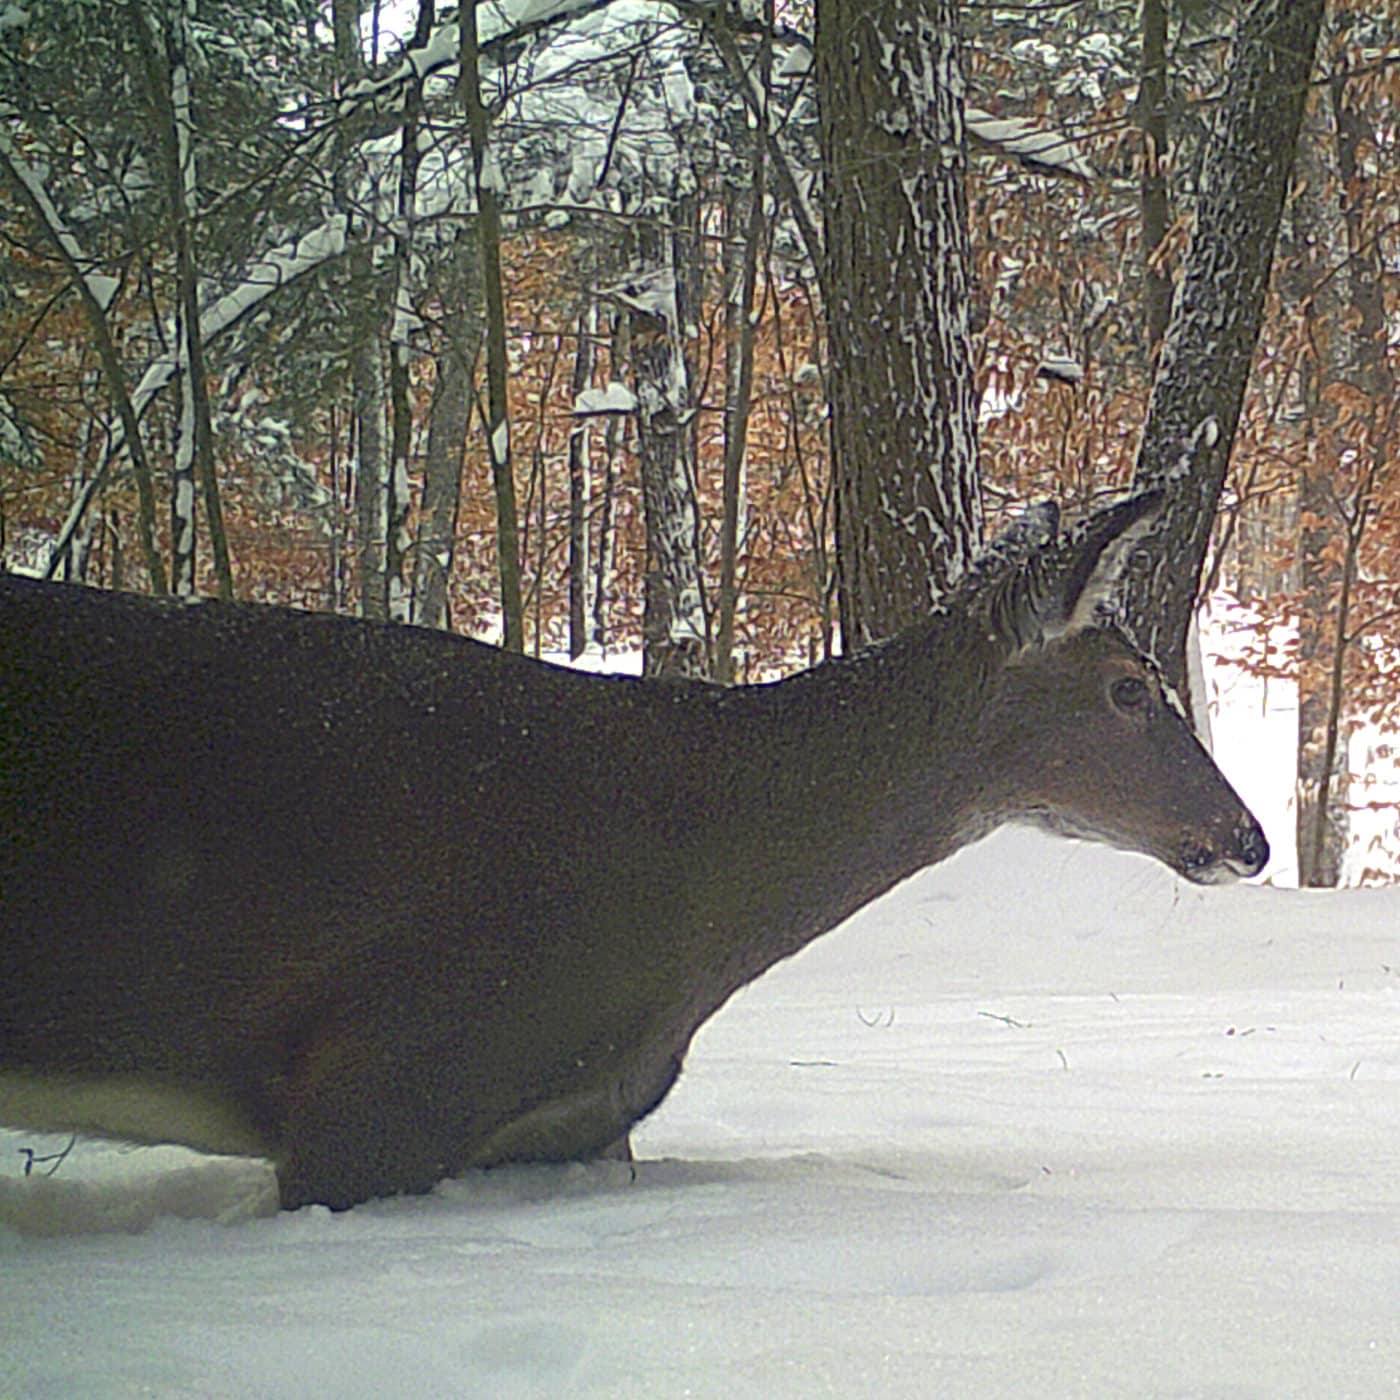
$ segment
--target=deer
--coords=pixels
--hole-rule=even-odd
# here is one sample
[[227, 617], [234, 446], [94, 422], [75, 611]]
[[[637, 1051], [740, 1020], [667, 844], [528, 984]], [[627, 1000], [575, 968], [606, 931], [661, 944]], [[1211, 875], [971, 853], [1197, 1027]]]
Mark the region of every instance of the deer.
[[271, 1159], [283, 1209], [421, 1192], [473, 1167], [630, 1156], [629, 1131], [672, 1090], [695, 1032], [733, 993], [901, 881], [1009, 821], [1029, 821], [1153, 856], [1190, 882], [1256, 875], [1269, 857], [1265, 834], [1202, 746], [1160, 671], [1113, 618], [1112, 593], [1161, 500], [1141, 492], [1060, 533], [1053, 512], [994, 546], [928, 618], [892, 639], [774, 682], [739, 687], [580, 673], [440, 632], [254, 604], [160, 600], [14, 576], [0, 577], [0, 1122], [26, 1130], [95, 1135]]

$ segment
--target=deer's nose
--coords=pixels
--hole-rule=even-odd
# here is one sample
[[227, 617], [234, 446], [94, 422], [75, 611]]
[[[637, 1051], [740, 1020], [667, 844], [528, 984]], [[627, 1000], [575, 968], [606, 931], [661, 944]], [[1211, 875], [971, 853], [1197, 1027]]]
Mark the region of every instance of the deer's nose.
[[1262, 830], [1256, 823], [1252, 821], [1237, 828], [1233, 852], [1226, 861], [1237, 874], [1248, 877], [1258, 874], [1268, 862], [1270, 851], [1269, 844]]

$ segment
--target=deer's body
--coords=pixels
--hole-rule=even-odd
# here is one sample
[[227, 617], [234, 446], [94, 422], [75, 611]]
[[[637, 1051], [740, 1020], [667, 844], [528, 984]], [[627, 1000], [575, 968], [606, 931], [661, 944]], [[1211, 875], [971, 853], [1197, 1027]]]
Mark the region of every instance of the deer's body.
[[[346, 1206], [374, 1195], [419, 1190], [468, 1165], [587, 1157], [611, 1151], [671, 1087], [695, 1029], [737, 989], [895, 883], [1011, 817], [1029, 815], [1148, 850], [1196, 878], [1262, 865], [1259, 830], [1163, 697], [1126, 716], [1103, 699], [1120, 676], [1154, 676], [1120, 633], [1095, 625], [1009, 652], [976, 609], [952, 611], [876, 650], [770, 686], [737, 689], [578, 675], [439, 634], [244, 605], [178, 605], [6, 578], [0, 581], [0, 1121], [266, 1154], [277, 1163], [283, 1203]], [[1122, 771], [1125, 724], [1166, 777], [1144, 820], [1141, 761]]]

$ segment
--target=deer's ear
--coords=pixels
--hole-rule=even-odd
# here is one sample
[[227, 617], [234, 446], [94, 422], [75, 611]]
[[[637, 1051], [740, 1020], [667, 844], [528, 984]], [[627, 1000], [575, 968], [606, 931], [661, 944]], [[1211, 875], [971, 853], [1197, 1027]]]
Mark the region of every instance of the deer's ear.
[[1160, 490], [1133, 495], [1087, 518], [1064, 542], [1060, 568], [1056, 570], [1057, 580], [1054, 615], [1045, 617], [1044, 635], [1048, 637], [1080, 631], [1114, 611], [1117, 590], [1128, 560], [1135, 546], [1154, 526], [1161, 510], [1163, 496]]
[[1152, 525], [1160, 511], [1164, 493], [1156, 489], [1126, 497], [1084, 519], [1066, 537], [1057, 537], [1058, 513], [1051, 502], [1032, 508], [987, 550], [961, 586], [961, 601], [982, 623], [989, 636], [1013, 651], [1096, 624], [1104, 610], [1110, 610], [1123, 568], [1135, 544]]

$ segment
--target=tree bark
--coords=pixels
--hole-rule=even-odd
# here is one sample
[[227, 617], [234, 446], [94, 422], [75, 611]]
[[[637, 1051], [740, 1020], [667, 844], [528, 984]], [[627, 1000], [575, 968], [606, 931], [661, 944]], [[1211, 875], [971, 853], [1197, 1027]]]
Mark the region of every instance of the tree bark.
[[471, 407], [473, 370], [481, 340], [482, 328], [478, 299], [476, 242], [465, 232], [457, 237], [442, 330], [442, 347], [437, 364], [437, 377], [428, 423], [415, 562], [413, 621], [424, 626], [446, 628], [449, 624], [449, 585], [455, 554], [456, 532], [460, 504], [463, 455]]
[[753, 317], [759, 251], [763, 241], [765, 189], [765, 142], [761, 135], [755, 146], [752, 186], [743, 199], [736, 195], [730, 202], [734, 226], [727, 230], [731, 247], [742, 219], [742, 254], [726, 304], [726, 399], [719, 584], [716, 603], [714, 679], [721, 684], [733, 683], [733, 653], [739, 589], [737, 571], [744, 497], [749, 415], [752, 393], [755, 332]]
[[477, 0], [463, 8], [460, 26], [460, 66], [459, 93], [466, 115], [472, 150], [472, 172], [480, 246], [480, 265], [485, 299], [487, 371], [486, 433], [496, 504], [498, 561], [503, 639], [506, 650], [523, 651], [524, 639], [518, 516], [511, 452], [507, 390], [507, 342], [500, 251], [501, 223], [496, 188], [501, 172], [488, 148], [489, 134], [488, 117], [480, 89], [478, 37], [476, 30]]
[[1145, 344], [1150, 359], [1155, 358], [1168, 325], [1172, 287], [1171, 278], [1160, 265], [1160, 252], [1169, 224], [1169, 200], [1167, 170], [1169, 132], [1166, 54], [1167, 20], [1165, 0], [1142, 0], [1141, 21], [1142, 45], [1142, 70], [1138, 107], [1142, 135], [1140, 191], [1144, 302]]
[[[352, 374], [357, 503], [357, 549], [360, 615], [367, 619], [386, 620], [388, 616], [388, 592], [385, 565], [385, 546], [388, 514], [385, 445], [386, 404], [383, 353], [377, 327], [362, 338], [352, 351]], [[368, 287], [370, 280], [367, 251], [360, 249], [362, 256], [352, 257], [352, 287]]]
[[[420, 323], [413, 306], [415, 225], [417, 220], [417, 186], [420, 161], [419, 138], [423, 105], [421, 78], [407, 82], [403, 96], [403, 123], [400, 135], [399, 180], [396, 200], [398, 221], [394, 237], [394, 298], [389, 339], [391, 432], [386, 509], [385, 573], [388, 615], [394, 620], [407, 622], [412, 602], [403, 576], [411, 540], [408, 525], [410, 507], [409, 470], [413, 421], [410, 382], [412, 338]], [[434, 0], [420, 0], [412, 45], [418, 49], [427, 43], [434, 21]]]
[[[342, 125], [337, 131], [333, 177], [333, 196], [337, 209], [347, 217], [349, 315], [355, 325], [349, 359], [355, 471], [356, 529], [359, 611], [361, 617], [382, 620], [388, 617], [388, 589], [385, 568], [388, 481], [385, 456], [386, 394], [382, 345], [382, 319], [376, 276], [361, 221], [355, 217], [345, 169], [353, 134]], [[359, 37], [360, 0], [332, 0], [332, 12], [337, 88], [342, 91], [360, 77], [363, 69]]]
[[966, 569], [980, 541], [982, 514], [976, 466], [976, 424], [969, 327], [971, 263], [967, 231], [966, 148], [956, 0], [818, 0], [815, 50], [825, 197], [825, 293], [830, 372], [832, 463], [837, 482], [836, 534], [843, 646], [848, 650], [892, 633], [926, 613]]
[[[616, 537], [614, 526], [619, 455], [622, 449], [625, 433], [625, 420], [620, 414], [609, 418], [604, 435], [604, 455], [603, 472], [598, 494], [598, 520], [594, 570], [594, 588], [592, 612], [592, 641], [604, 651], [610, 641], [610, 617]], [[630, 320], [625, 312], [613, 315], [608, 362], [615, 370], [631, 359]]]
[[[590, 431], [590, 418], [580, 414], [571, 424], [568, 441], [568, 483], [569, 489], [568, 554], [569, 650], [571, 659], [577, 659], [586, 648], [588, 639], [588, 598], [589, 566], [588, 531]], [[573, 402], [591, 385], [595, 359], [598, 316], [596, 301], [589, 295], [576, 320], [577, 334], [571, 381]]]
[[639, 232], [641, 272], [633, 276], [623, 297], [631, 318], [631, 349], [636, 391], [640, 465], [647, 538], [647, 562], [644, 586], [643, 667], [645, 675], [707, 676], [708, 651], [699, 562], [696, 551], [697, 527], [690, 458], [689, 384], [681, 341], [684, 323], [673, 241], [666, 229], [651, 221]]
[[1161, 525], [1142, 545], [1142, 567], [1127, 580], [1124, 616], [1142, 646], [1156, 656], [1177, 691], [1185, 691], [1187, 633], [1257, 338], [1325, 0], [1254, 0], [1236, 32], [1223, 100], [1216, 117], [1204, 163], [1195, 223], [1153, 386], [1133, 481], [1138, 487], [1164, 486], [1168, 492]]
[[213, 456], [211, 414], [208, 396], [198, 293], [198, 271], [194, 250], [194, 221], [198, 212], [189, 70], [187, 60], [187, 17], [184, 4], [175, 0], [161, 25], [133, 2], [130, 13], [158, 131], [167, 185], [176, 269], [177, 315], [177, 345], [182, 359], [181, 402], [172, 487], [172, 592], [187, 597], [195, 591], [194, 561], [196, 480], [202, 494], [218, 592], [225, 600], [233, 597], [232, 571]]

